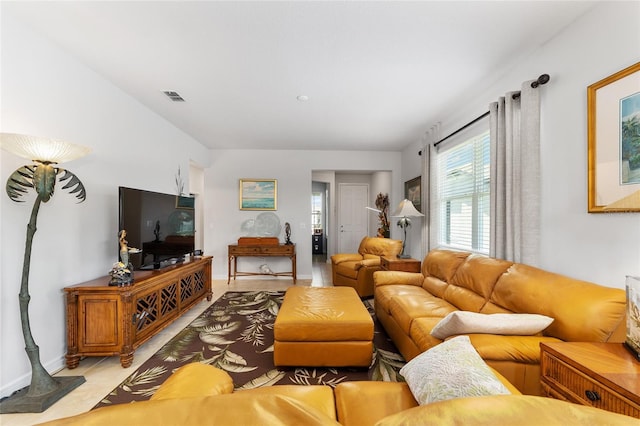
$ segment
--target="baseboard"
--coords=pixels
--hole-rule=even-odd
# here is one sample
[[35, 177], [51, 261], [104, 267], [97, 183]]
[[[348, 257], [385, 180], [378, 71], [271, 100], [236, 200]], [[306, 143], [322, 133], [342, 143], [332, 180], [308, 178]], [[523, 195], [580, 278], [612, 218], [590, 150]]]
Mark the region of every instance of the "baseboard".
[[[31, 381], [31, 373], [30, 371], [8, 383], [3, 383], [0, 387], [0, 398], [8, 397], [16, 391], [30, 385]], [[54, 375], [66, 367], [66, 363], [64, 355], [63, 355], [58, 358], [42, 365], [50, 374]], [[23, 357], [27, 358], [26, 352]]]

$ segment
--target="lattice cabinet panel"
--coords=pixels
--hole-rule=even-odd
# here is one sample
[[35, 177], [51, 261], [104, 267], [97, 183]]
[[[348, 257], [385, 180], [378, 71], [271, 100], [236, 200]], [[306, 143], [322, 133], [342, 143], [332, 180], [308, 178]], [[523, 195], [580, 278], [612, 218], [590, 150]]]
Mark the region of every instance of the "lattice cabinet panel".
[[108, 286], [110, 277], [103, 277], [84, 283], [65, 288], [67, 321], [67, 367], [71, 369], [77, 367], [81, 358], [85, 356], [98, 356], [119, 355], [122, 367], [130, 367], [135, 349], [204, 298], [211, 300], [212, 257], [199, 257], [160, 270], [135, 272], [133, 285], [125, 287]]

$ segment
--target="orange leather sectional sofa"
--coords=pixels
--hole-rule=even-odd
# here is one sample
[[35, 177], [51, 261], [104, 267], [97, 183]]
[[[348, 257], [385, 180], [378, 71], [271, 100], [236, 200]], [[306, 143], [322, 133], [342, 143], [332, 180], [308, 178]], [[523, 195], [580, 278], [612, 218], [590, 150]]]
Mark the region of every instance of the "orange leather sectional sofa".
[[45, 423], [50, 426], [75, 425], [191, 425], [304, 425], [383, 426], [415, 424], [436, 426], [461, 424], [479, 426], [501, 424], [563, 426], [574, 424], [601, 424], [626, 426], [637, 425], [637, 419], [594, 408], [543, 397], [521, 395], [503, 378], [496, 376], [515, 394], [454, 399], [418, 406], [405, 382], [346, 382], [337, 385], [335, 389], [325, 386], [278, 385], [234, 392], [232, 379], [223, 371], [208, 365], [192, 363], [177, 370], [158, 390], [149, 401], [103, 407], [86, 413]]
[[407, 361], [443, 341], [430, 334], [434, 327], [446, 316], [454, 311], [468, 311], [485, 314], [504, 313], [538, 314], [553, 318], [553, 322], [541, 332], [534, 335], [469, 334], [472, 345], [486, 362], [505, 377], [524, 394], [537, 395], [541, 394], [540, 379], [540, 342], [559, 341], [623, 342], [626, 336], [625, 311], [626, 298], [624, 290], [606, 287], [556, 274], [526, 265], [469, 253], [445, 250], [432, 250], [424, 259], [420, 273], [381, 271], [374, 274], [375, 292], [375, 311], [378, 319]]

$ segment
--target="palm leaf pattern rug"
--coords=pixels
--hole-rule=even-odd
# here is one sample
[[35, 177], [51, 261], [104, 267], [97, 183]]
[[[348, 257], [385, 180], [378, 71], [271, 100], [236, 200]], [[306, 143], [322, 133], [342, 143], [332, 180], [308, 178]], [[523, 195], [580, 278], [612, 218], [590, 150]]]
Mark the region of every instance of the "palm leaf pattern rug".
[[341, 382], [360, 380], [385, 381], [403, 381], [398, 370], [406, 363], [375, 318], [371, 300], [364, 302], [373, 318], [375, 327], [373, 360], [370, 368], [276, 368], [273, 364], [274, 321], [284, 298], [284, 291], [249, 291], [245, 292], [227, 292], [165, 345], [94, 407], [147, 400], [176, 369], [191, 362], [199, 362], [212, 365], [228, 372], [233, 379], [236, 389], [247, 389], [265, 386], [289, 384], [307, 385], [312, 384], [336, 385]]

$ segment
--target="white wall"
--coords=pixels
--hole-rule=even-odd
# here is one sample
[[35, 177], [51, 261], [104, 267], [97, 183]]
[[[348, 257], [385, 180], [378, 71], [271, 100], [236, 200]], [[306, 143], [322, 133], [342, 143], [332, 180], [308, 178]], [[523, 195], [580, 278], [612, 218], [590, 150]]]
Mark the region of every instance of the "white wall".
[[[400, 153], [384, 152], [357, 152], [307, 151], [285, 150], [281, 151], [243, 150], [214, 150], [211, 155], [212, 167], [205, 172], [206, 201], [205, 210], [205, 253], [214, 256], [214, 278], [227, 279], [227, 245], [236, 243], [241, 234], [241, 225], [246, 220], [254, 218], [262, 212], [238, 210], [238, 181], [242, 178], [254, 178], [277, 179], [278, 197], [276, 213], [282, 223], [289, 222], [292, 230], [291, 239], [296, 245], [298, 273], [298, 279], [312, 279], [312, 256], [310, 230], [311, 211], [310, 198], [312, 183], [312, 171], [317, 170], [335, 170], [338, 176], [340, 170], [359, 171], [390, 170], [392, 186], [396, 193], [400, 193]], [[260, 263], [268, 263], [273, 271], [285, 271], [290, 269], [289, 259], [280, 258], [262, 259], [240, 258], [238, 269], [255, 273]], [[330, 207], [336, 212], [335, 198]], [[319, 179], [319, 173], [314, 173], [314, 178]], [[335, 188], [330, 188], [330, 192], [335, 193]], [[335, 238], [330, 239], [331, 247]], [[280, 239], [285, 238], [281, 232]]]
[[[117, 258], [118, 185], [128, 186], [175, 194], [175, 175], [180, 165], [182, 172], [189, 170], [189, 159], [208, 159], [208, 150], [52, 44], [30, 31], [4, 10], [1, 19], [1, 131], [22, 133], [63, 139], [93, 148], [89, 156], [63, 165], [79, 177], [87, 190], [87, 201], [77, 205], [75, 197], [58, 185], [54, 197], [40, 208], [37, 231], [34, 238], [30, 279], [30, 308], [32, 333], [39, 347], [43, 365], [51, 372], [63, 367], [66, 344], [63, 287], [105, 275]], [[30, 369], [21, 332], [18, 301], [26, 228], [34, 198], [34, 193], [27, 194], [25, 203], [13, 203], [3, 192], [0, 201], [0, 239], [1, 243], [0, 270], [0, 395], [4, 396], [30, 383]], [[11, 173], [28, 161], [0, 150], [2, 186]]]
[[[545, 72], [551, 76], [550, 82], [541, 88], [541, 161], [542, 165], [541, 232], [540, 268], [609, 286], [624, 288], [625, 275], [640, 275], [640, 213], [587, 214], [587, 135], [586, 92], [588, 86], [640, 60], [640, 2], [603, 2], [512, 68], [498, 73], [494, 83], [461, 101], [466, 107], [447, 112], [443, 110], [441, 136], [445, 136], [486, 111], [489, 103], [511, 90], [518, 90], [522, 81], [534, 79]], [[407, 178], [405, 170], [419, 168], [419, 158], [415, 154], [421, 147], [417, 141], [403, 152], [403, 178]]]

